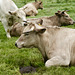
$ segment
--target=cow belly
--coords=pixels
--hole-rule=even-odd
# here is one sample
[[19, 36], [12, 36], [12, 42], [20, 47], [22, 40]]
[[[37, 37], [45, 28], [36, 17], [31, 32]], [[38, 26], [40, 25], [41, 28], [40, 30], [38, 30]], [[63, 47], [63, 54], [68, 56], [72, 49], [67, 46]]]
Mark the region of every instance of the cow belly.
[[75, 65], [75, 42], [74, 42], [71, 48], [71, 65]]

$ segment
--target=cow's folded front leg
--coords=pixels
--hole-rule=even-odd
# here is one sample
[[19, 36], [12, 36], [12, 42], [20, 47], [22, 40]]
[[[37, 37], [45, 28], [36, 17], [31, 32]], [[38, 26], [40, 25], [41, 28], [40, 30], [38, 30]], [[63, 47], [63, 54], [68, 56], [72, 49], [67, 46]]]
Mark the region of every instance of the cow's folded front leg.
[[70, 63], [70, 59], [65, 57], [57, 56], [54, 57], [46, 61], [45, 65], [46, 67], [55, 66], [68, 66]]
[[10, 30], [11, 28], [12, 27], [8, 26], [7, 20], [6, 19], [2, 19], [2, 21], [4, 28], [5, 29], [7, 38], [11, 38], [10, 34]]
[[10, 34], [10, 30], [8, 28], [7, 32], [6, 36], [7, 34], [7, 38], [11, 38]]

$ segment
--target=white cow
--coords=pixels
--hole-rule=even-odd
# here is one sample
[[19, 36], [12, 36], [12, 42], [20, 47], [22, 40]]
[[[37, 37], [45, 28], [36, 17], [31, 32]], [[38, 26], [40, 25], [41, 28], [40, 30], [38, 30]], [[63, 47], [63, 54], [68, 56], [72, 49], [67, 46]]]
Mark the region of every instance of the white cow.
[[45, 27], [36, 25], [32, 25], [32, 27], [29, 26], [28, 28], [27, 26], [23, 33], [20, 37], [16, 42], [15, 45], [19, 48], [25, 47], [26, 48], [30, 48], [32, 46], [38, 48], [42, 54], [45, 61], [45, 65], [46, 67], [55, 66], [59, 66], [57, 65], [64, 66], [68, 66], [69, 64], [74, 65], [75, 65], [75, 29], [63, 28], [53, 26], [55, 27]]
[[[10, 34], [10, 30], [12, 25], [16, 22], [17, 22], [24, 24], [26, 22], [26, 17], [24, 16], [26, 16], [23, 10], [24, 9], [19, 9], [12, 0], [0, 0], [0, 19], [3, 24], [4, 27], [7, 34], [7, 37], [10, 38], [11, 37]], [[24, 23], [23, 23], [23, 22], [24, 22]]]
[[29, 3], [22, 7], [23, 8], [25, 13], [26, 13], [27, 16], [36, 16], [38, 13], [38, 9], [43, 9], [43, 4], [41, 0], [39, 1], [35, 0], [35, 2]]

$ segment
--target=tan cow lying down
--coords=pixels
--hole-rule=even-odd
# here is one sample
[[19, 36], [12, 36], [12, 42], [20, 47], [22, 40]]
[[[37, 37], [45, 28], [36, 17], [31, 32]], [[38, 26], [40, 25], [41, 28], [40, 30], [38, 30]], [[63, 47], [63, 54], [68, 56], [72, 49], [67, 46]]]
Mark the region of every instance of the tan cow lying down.
[[32, 27], [27, 26], [24, 30], [23, 33], [16, 42], [15, 45], [16, 47], [20, 48], [24, 47], [25, 48], [29, 48], [33, 46], [34, 47], [39, 49], [45, 61], [45, 65], [46, 67], [55, 66], [59, 66], [57, 65], [64, 66], [68, 66], [69, 64], [74, 65], [75, 65], [75, 29], [66, 28], [54, 27], [56, 26], [52, 27], [45, 27], [37, 25], [32, 25]]
[[[26, 25], [26, 22], [24, 26], [23, 27], [21, 23], [16, 23], [13, 25], [11, 30], [10, 31], [10, 35], [13, 36], [20, 36], [23, 32], [24, 28], [28, 25], [36, 24], [35, 23], [35, 22], [28, 22]], [[42, 24], [42, 20], [40, 19], [39, 18], [36, 22], [37, 25], [38, 24]]]
[[68, 25], [72, 25], [74, 22], [75, 21], [71, 18], [70, 17], [66, 12], [67, 11], [57, 11], [59, 12], [55, 13], [55, 15], [50, 17], [44, 17], [31, 19], [26, 19], [29, 21], [35, 21], [35, 23], [38, 19], [42, 19], [43, 20], [43, 24], [41, 25], [50, 26], [60, 26], [65, 25], [63, 26]]
[[42, 1], [39, 1], [35, 0], [35, 2], [26, 4], [26, 5], [21, 8], [25, 10], [23, 11], [25, 12], [27, 16], [36, 16], [38, 13], [38, 9], [43, 9], [43, 6]]
[[[27, 19], [27, 21], [29, 21], [33, 23], [39, 24], [40, 22], [41, 25], [48, 26], [60, 26], [64, 25], [73, 24], [74, 22], [65, 11], [61, 12], [62, 11], [58, 11], [58, 13], [55, 13], [56, 15], [49, 17], [44, 17], [36, 19]], [[11, 36], [20, 36], [23, 31], [24, 28], [20, 23], [18, 24], [13, 25], [13, 26], [10, 33], [11, 33]], [[60, 18], [59, 16], [60, 14]]]

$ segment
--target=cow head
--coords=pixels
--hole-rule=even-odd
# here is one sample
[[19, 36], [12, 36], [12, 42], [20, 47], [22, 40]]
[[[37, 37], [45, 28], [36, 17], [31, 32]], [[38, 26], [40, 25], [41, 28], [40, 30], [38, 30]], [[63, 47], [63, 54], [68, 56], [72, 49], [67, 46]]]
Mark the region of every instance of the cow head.
[[15, 11], [9, 11], [9, 13], [12, 17], [13, 16], [14, 21], [17, 22], [22, 23], [23, 26], [27, 21], [26, 20], [26, 15], [22, 9], [19, 9]]
[[17, 46], [19, 48], [26, 47], [24, 48], [29, 48], [33, 46], [36, 47], [37, 43], [37, 37], [42, 34], [46, 31], [46, 28], [42, 26], [36, 25], [38, 24], [32, 24], [31, 22], [31, 25], [27, 25], [27, 28], [26, 26], [23, 32], [23, 34], [21, 34], [21, 35], [17, 41], [16, 40], [15, 46]]
[[38, 9], [43, 9], [43, 4], [41, 0], [39, 1], [35, 0], [35, 4], [36, 4]]
[[63, 12], [59, 11], [56, 13], [55, 14], [57, 17], [58, 15], [59, 21], [61, 24], [62, 25], [71, 25], [75, 22], [74, 21], [66, 12], [67, 11], [61, 11]]

